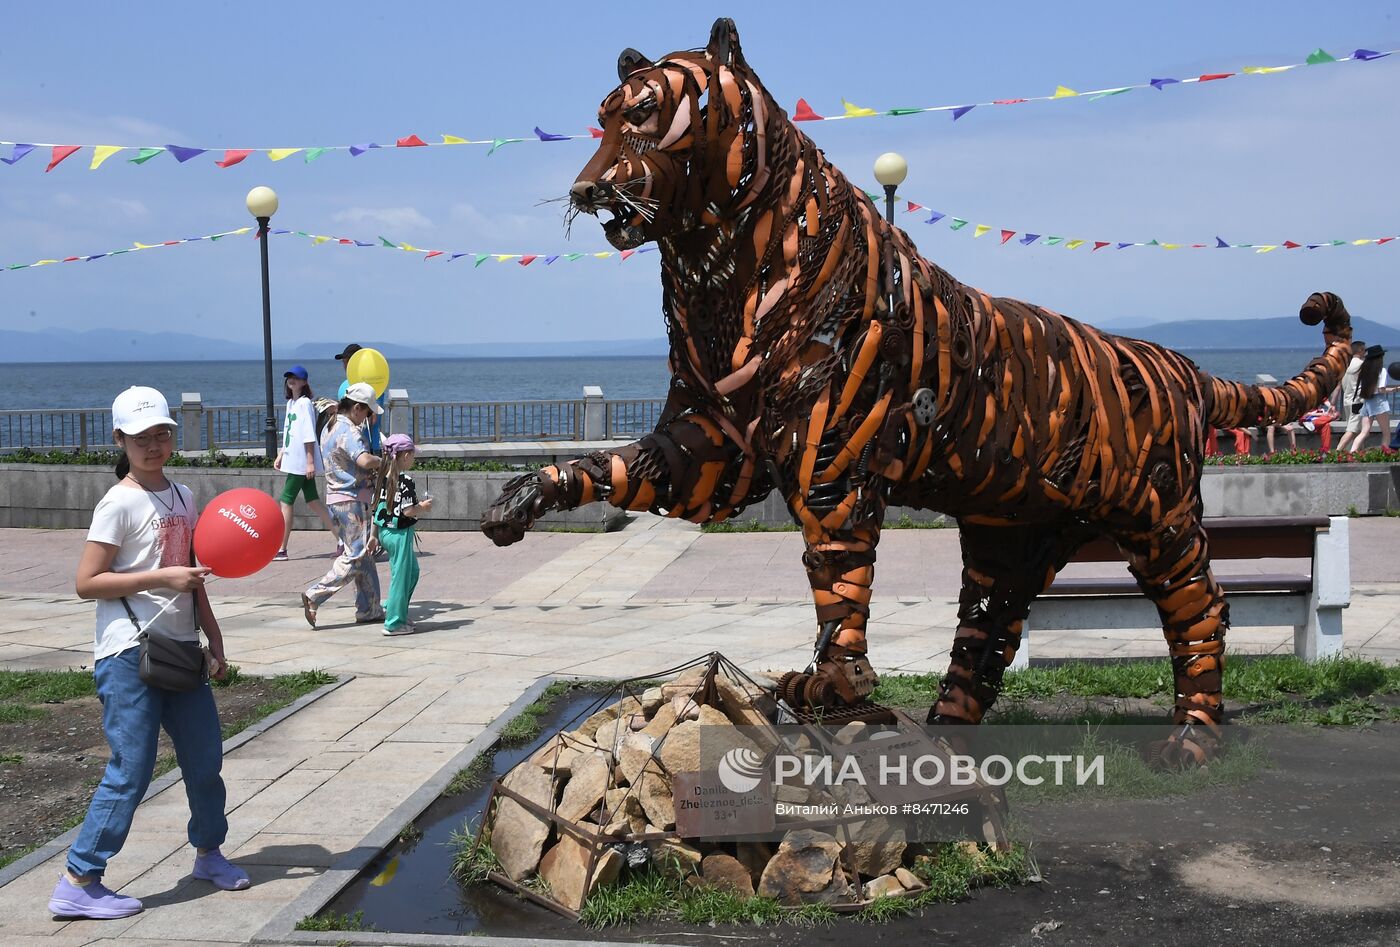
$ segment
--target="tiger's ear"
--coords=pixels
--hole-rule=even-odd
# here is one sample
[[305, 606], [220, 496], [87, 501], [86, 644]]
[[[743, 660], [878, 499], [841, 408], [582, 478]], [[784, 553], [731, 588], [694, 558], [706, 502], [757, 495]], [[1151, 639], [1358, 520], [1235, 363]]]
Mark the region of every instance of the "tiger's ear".
[[629, 47], [623, 50], [619, 56], [617, 64], [619, 80], [624, 82], [631, 73], [639, 69], [647, 68], [653, 65], [650, 59], [635, 49]]
[[713, 25], [706, 51], [709, 58], [721, 65], [733, 67], [746, 65], [741, 49], [736, 23], [730, 18], [724, 17], [716, 20]]

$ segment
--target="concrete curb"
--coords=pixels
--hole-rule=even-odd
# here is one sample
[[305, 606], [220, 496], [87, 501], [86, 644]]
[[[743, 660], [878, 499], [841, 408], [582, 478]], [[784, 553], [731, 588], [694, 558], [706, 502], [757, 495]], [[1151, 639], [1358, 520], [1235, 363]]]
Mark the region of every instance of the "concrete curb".
[[[354, 679], [355, 675], [338, 675], [336, 680], [300, 697], [291, 704], [257, 721], [224, 742], [222, 751], [225, 756], [305, 707]], [[80, 824], [46, 843], [42, 846], [0, 870], [0, 889], [29, 871], [69, 848], [81, 828]], [[179, 782], [182, 778], [181, 770], [177, 767], [152, 782], [142, 800], [142, 804]]]

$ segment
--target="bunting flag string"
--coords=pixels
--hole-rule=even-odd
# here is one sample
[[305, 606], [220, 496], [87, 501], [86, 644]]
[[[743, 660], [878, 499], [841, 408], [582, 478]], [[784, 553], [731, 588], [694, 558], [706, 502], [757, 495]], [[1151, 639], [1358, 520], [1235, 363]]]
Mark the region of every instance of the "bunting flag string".
[[[385, 140], [393, 143], [367, 141], [357, 144], [262, 148], [221, 148], [174, 145], [143, 145], [32, 143], [0, 140], [0, 149], [9, 148], [9, 157], [0, 156], [0, 162], [12, 166], [37, 149], [49, 149], [50, 158], [44, 170], [47, 174], [78, 151], [91, 150], [89, 169], [95, 171], [116, 154], [128, 152], [127, 163], [141, 165], [164, 153], [183, 164], [204, 154], [215, 156], [214, 166], [227, 169], [258, 153], [277, 163], [297, 155], [308, 165], [328, 152], [346, 152], [354, 158], [374, 150], [486, 145], [488, 157], [504, 146], [526, 142], [556, 142], [602, 138], [601, 130], [590, 127], [582, 134], [556, 134], [535, 125], [532, 136], [515, 137], [499, 136], [472, 138], [442, 133], [440, 141], [428, 141], [415, 134]], [[1270, 66], [1245, 66], [1235, 71], [1210, 73], [1181, 78], [1163, 77], [1132, 84], [1082, 91], [1058, 84], [1050, 94], [996, 99], [971, 103], [878, 109], [856, 105], [842, 98], [842, 114], [818, 114], [804, 98], [799, 98], [791, 117], [795, 122], [815, 122], [947, 112], [955, 122], [975, 109], [1074, 99], [1094, 101], [1143, 89], [1163, 90], [1169, 86], [1189, 87], [1245, 76], [1270, 76], [1313, 65], [1375, 61], [1400, 51], [1358, 48], [1349, 55], [1337, 57], [1320, 48], [1308, 55], [1303, 62]]]
[[[605, 261], [616, 257], [620, 263], [636, 255], [657, 251], [655, 245], [630, 250], [580, 251], [545, 253], [518, 253], [420, 248], [405, 242], [394, 241], [381, 235], [374, 241], [285, 229], [273, 229], [268, 232], [275, 236], [288, 236], [309, 239], [314, 247], [324, 244], [361, 248], [378, 247], [422, 255], [423, 260], [438, 259], [448, 263], [464, 257], [470, 257], [475, 268], [490, 260], [499, 263], [514, 262], [523, 267], [537, 262], [544, 267], [559, 261], [572, 262], [585, 259]], [[136, 252], [205, 241], [214, 242], [224, 237], [251, 234], [257, 239], [256, 228], [244, 227], [238, 229], [202, 236], [170, 240], [149, 244], [136, 242], [130, 247], [99, 253], [44, 259], [29, 263], [0, 266], [0, 272], [64, 263], [86, 262]]]
[[[1281, 249], [1289, 250], [1301, 248], [1309, 250], [1331, 247], [1375, 245], [1384, 245], [1400, 238], [1396, 235], [1345, 240], [1336, 239], [1313, 242], [1297, 242], [1290, 239], [1271, 243], [1229, 243], [1218, 235], [1205, 242], [1167, 242], [1156, 239], [1141, 241], [1092, 240], [1054, 235], [1042, 229], [1035, 233], [1004, 228], [994, 225], [975, 223], [972, 230], [973, 239], [979, 238], [995, 230], [999, 235], [998, 245], [1005, 245], [1014, 238], [1019, 245], [1026, 247], [1034, 245], [1061, 247], [1072, 250], [1091, 244], [1090, 254], [1109, 247], [1120, 250], [1136, 247], [1148, 247], [1166, 250], [1189, 249], [1250, 249], [1257, 253], [1266, 253]], [[897, 197], [904, 203], [903, 214], [929, 214], [923, 223], [933, 225], [945, 221], [950, 230], [957, 231], [967, 227], [972, 219], [949, 215], [924, 204]], [[883, 207], [884, 195], [866, 191], [866, 195], [878, 208]]]

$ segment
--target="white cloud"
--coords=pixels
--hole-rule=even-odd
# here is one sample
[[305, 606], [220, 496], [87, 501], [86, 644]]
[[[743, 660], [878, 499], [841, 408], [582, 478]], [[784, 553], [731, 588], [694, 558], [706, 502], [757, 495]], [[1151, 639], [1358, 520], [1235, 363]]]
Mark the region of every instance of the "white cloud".
[[433, 228], [433, 223], [413, 206], [379, 208], [352, 207], [332, 215], [332, 221], [345, 224], [375, 224], [388, 228], [396, 229], [405, 228], [419, 231]]

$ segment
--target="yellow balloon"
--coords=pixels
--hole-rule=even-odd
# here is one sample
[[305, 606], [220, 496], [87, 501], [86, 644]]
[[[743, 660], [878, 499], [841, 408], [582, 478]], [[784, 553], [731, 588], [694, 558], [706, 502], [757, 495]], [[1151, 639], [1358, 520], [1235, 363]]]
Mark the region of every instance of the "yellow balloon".
[[389, 364], [384, 356], [377, 350], [369, 348], [362, 348], [351, 356], [347, 366], [347, 378], [351, 384], [362, 383], [370, 384], [377, 399], [387, 390], [390, 378]]

